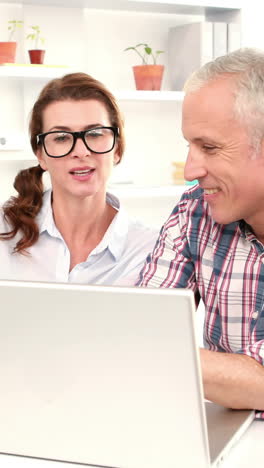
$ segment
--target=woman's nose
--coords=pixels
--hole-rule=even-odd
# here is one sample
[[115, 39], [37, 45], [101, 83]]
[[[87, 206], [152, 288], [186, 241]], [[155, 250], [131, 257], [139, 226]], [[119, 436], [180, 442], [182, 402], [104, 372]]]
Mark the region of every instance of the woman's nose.
[[74, 157], [81, 157], [90, 156], [92, 152], [87, 147], [81, 137], [77, 137], [79, 138], [76, 138], [75, 144], [71, 152], [71, 155]]

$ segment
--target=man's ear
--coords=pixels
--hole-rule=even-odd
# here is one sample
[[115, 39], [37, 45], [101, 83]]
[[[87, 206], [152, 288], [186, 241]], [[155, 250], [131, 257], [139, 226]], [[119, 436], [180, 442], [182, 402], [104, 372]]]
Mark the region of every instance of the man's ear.
[[42, 169], [46, 171], [47, 170], [47, 166], [44, 157], [43, 159], [42, 150], [40, 149], [38, 149], [36, 153], [36, 156], [38, 160], [39, 164], [40, 165]]

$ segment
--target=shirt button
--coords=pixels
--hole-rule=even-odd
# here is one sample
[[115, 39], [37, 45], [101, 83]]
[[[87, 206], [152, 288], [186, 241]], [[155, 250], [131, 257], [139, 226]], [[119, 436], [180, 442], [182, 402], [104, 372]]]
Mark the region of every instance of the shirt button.
[[255, 319], [258, 317], [258, 311], [254, 311], [256, 312], [252, 313], [252, 318]]

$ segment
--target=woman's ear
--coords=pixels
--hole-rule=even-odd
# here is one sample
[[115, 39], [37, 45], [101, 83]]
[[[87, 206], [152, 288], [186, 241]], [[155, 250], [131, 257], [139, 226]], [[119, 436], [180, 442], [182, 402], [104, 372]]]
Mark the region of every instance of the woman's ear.
[[36, 152], [36, 156], [38, 160], [39, 164], [44, 171], [48, 170], [47, 169], [47, 166], [44, 158], [43, 157], [42, 153], [42, 149], [38, 149]]
[[114, 154], [114, 165], [117, 165], [120, 161], [121, 157], [117, 149]]

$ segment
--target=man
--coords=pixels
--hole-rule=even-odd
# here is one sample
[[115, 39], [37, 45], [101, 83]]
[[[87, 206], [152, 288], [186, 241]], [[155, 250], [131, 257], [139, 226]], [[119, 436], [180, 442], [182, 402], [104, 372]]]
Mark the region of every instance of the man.
[[205, 305], [204, 341], [206, 349], [200, 350], [205, 397], [227, 407], [256, 409], [264, 411], [264, 138], [264, 53], [251, 49], [241, 49], [204, 65], [186, 82], [182, 116], [182, 131], [189, 147], [185, 168], [185, 180], [198, 179], [199, 184], [186, 191], [163, 227], [153, 252], [148, 258], [140, 276], [139, 284], [143, 286], [191, 288], [197, 297], [201, 297]]

